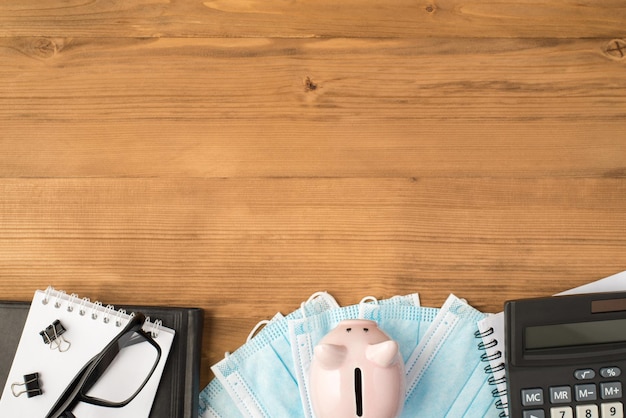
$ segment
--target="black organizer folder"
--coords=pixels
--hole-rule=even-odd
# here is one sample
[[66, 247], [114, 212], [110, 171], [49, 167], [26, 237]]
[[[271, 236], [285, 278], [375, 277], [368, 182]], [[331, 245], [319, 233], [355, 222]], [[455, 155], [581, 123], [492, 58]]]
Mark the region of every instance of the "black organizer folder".
[[[197, 418], [198, 412], [199, 379], [203, 323], [203, 310], [196, 308], [156, 307], [152, 306], [118, 306], [130, 312], [137, 311], [156, 319], [160, 319], [163, 325], [176, 331], [174, 341], [157, 391], [155, 400], [149, 418]], [[30, 302], [0, 302], [0, 388], [5, 385], [30, 307]]]

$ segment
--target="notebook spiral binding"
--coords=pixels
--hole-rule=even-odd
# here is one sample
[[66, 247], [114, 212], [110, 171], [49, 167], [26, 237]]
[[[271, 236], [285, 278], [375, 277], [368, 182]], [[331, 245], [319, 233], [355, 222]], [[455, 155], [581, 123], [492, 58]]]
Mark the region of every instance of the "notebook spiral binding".
[[[132, 312], [128, 314], [125, 309], [120, 309], [116, 311], [114, 305], [108, 305], [104, 306], [101, 302], [97, 301], [92, 302], [88, 297], [80, 298], [76, 293], [68, 294], [62, 290], [55, 290], [52, 286], [48, 286], [42, 301], [44, 305], [51, 303], [55, 309], [61, 309], [64, 307], [70, 313], [77, 310], [77, 314], [95, 320], [100, 320], [105, 324], [113, 323], [117, 327], [121, 327], [127, 323], [135, 314]], [[157, 338], [162, 324], [162, 320], [156, 320], [152, 323], [149, 316], [147, 317], [143, 327], [145, 331], [150, 333], [153, 338]]]
[[[495, 386], [506, 383], [506, 378], [503, 373], [500, 377], [496, 377], [496, 373], [504, 372], [505, 366], [502, 356], [502, 352], [496, 348], [499, 343], [495, 337], [490, 340], [486, 338], [494, 334], [494, 329], [491, 327], [483, 331], [475, 331], [475, 338], [482, 340], [478, 344], [478, 350], [484, 351], [481, 355], [481, 361], [487, 363], [484, 369], [485, 373], [490, 375], [488, 381], [489, 385]], [[508, 417], [508, 405], [501, 400], [501, 396], [506, 395], [506, 389], [501, 390], [496, 387], [492, 392], [493, 397], [497, 399], [495, 404], [497, 409], [500, 410], [499, 417], [503, 418]], [[494, 363], [499, 360], [500, 362], [496, 364]]]

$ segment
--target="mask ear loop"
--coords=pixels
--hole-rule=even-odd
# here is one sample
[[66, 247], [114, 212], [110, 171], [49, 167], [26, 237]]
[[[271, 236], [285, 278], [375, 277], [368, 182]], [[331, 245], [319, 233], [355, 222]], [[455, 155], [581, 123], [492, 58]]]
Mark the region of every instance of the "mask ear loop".
[[257, 323], [251, 331], [246, 340], [246, 342], [249, 342], [260, 329], [262, 327], [270, 323], [270, 320], [262, 320]]
[[[246, 342], [249, 342], [255, 335], [260, 329], [262, 327], [270, 323], [272, 321], [268, 320], [261, 320], [255, 325], [251, 331], [246, 339]], [[226, 359], [230, 357], [231, 353], [227, 351], [226, 353], [225, 351], [224, 358], [227, 358]]]
[[[319, 291], [314, 293], [305, 301], [307, 302], [302, 302], [300, 306], [302, 314], [305, 319], [307, 318], [307, 314], [305, 306], [308, 305], [314, 300], [318, 298], [322, 298], [329, 293], [323, 291]], [[322, 308], [316, 307], [316, 311], [320, 312], [324, 310], [324, 308]]]
[[300, 305], [300, 310], [302, 314], [302, 318], [305, 319], [307, 319], [306, 309], [305, 306], [313, 297], [313, 295], [310, 299], [305, 302], [302, 302]]
[[365, 319], [365, 308], [368, 302], [371, 302], [377, 305], [378, 305], [378, 301], [375, 297], [371, 296], [365, 296], [359, 303], [359, 319]]
[[312, 302], [311, 301], [316, 298], [323, 296], [327, 294], [327, 292], [323, 291], [319, 291], [314, 293], [307, 299], [306, 303]]
[[[305, 305], [307, 304], [316, 298], [324, 295], [328, 292], [318, 291], [313, 294], [308, 298], [306, 302], [302, 302], [300, 306], [303, 318], [306, 318], [306, 314]], [[270, 320], [262, 320], [257, 323], [253, 328], [247, 337], [246, 342], [249, 342], [260, 329], [262, 327], [270, 323]], [[225, 352], [224, 357], [226, 358], [230, 357], [231, 353], [229, 352]]]

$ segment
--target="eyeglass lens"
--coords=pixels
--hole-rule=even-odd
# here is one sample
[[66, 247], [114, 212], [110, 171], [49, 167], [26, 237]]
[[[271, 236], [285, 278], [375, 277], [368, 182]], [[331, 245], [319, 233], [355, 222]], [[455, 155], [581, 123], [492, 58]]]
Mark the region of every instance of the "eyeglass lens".
[[120, 338], [117, 345], [117, 350], [112, 350], [108, 360], [104, 358], [102, 374], [85, 395], [114, 403], [121, 403], [131, 398], [149, 379], [151, 372], [158, 361], [159, 357], [157, 349], [147, 340], [145, 334], [131, 331]]

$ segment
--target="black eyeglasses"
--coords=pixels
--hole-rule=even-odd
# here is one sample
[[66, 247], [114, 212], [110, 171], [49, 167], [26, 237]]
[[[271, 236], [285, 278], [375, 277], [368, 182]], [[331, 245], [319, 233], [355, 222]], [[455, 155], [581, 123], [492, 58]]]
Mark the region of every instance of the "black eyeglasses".
[[143, 331], [142, 327], [145, 321], [145, 316], [140, 313], [136, 313], [125, 327], [104, 349], [85, 364], [65, 390], [45, 418], [76, 418], [72, 412], [78, 403], [82, 402], [103, 407], [120, 408], [131, 402], [141, 391], [149, 380], [157, 366], [161, 356], [161, 349], [149, 333]]

